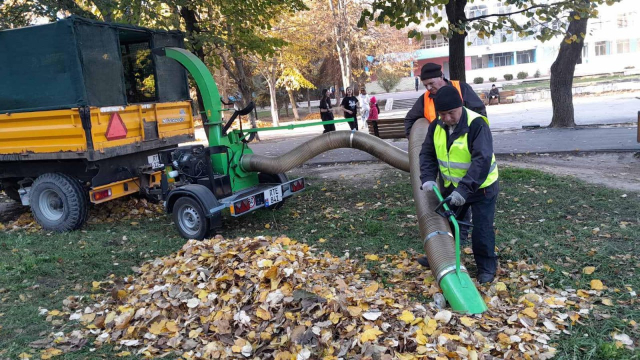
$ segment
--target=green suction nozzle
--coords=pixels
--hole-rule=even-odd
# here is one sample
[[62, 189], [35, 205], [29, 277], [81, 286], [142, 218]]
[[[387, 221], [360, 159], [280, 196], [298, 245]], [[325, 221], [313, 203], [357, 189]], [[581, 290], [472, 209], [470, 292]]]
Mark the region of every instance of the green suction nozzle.
[[451, 272], [442, 278], [439, 285], [443, 291], [444, 296], [454, 311], [467, 314], [479, 314], [489, 310], [472, 280], [466, 272], [460, 271], [462, 272]]

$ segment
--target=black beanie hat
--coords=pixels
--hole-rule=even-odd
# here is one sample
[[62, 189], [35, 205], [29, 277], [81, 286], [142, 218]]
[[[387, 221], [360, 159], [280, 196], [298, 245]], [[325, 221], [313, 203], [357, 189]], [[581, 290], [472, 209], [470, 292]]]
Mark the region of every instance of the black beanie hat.
[[440, 88], [437, 92], [434, 100], [435, 110], [439, 112], [442, 111], [446, 111], [463, 106], [461, 97], [457, 90], [452, 86], [447, 85]]
[[421, 69], [421, 74], [420, 76], [421, 80], [424, 80], [432, 78], [437, 78], [442, 76], [441, 67], [442, 66], [434, 63], [426, 63]]

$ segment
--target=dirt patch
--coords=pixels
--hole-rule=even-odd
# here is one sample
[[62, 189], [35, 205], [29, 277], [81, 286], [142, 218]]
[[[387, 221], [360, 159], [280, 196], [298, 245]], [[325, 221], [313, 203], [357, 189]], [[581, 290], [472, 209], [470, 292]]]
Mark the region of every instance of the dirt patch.
[[572, 176], [584, 181], [609, 187], [629, 191], [640, 192], [640, 153], [623, 152], [621, 153], [590, 153], [571, 155], [544, 154], [540, 155], [521, 155], [499, 158], [499, 163], [503, 165], [538, 170], [557, 175]]

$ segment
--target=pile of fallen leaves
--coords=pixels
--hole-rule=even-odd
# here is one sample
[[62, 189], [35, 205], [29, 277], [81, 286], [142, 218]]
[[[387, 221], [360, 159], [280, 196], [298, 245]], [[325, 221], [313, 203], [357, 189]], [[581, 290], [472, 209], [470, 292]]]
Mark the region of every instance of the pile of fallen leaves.
[[[552, 337], [589, 314], [600, 290], [570, 290], [558, 291], [545, 287], [540, 279], [543, 268], [523, 262], [504, 264], [500, 281], [480, 289], [490, 310], [481, 315], [459, 315], [443, 308], [441, 302], [430, 301], [441, 293], [431, 273], [418, 266], [410, 254], [404, 253], [394, 256], [367, 255], [365, 260], [376, 275], [346, 254], [341, 259], [326, 253], [317, 253], [307, 245], [282, 237], [275, 239], [260, 237], [228, 240], [218, 237], [207, 241], [189, 241], [174, 255], [153, 260], [135, 269], [138, 275], [94, 283], [93, 305], [87, 306], [87, 299], [72, 296], [66, 299], [62, 310], [40, 310], [60, 331], [32, 345], [42, 348], [44, 356], [77, 349], [83, 346], [99, 347], [106, 343], [115, 345], [119, 356], [134, 354], [150, 357], [164, 356], [190, 358], [295, 359], [389, 359], [448, 358], [491, 359], [495, 357], [515, 359], [547, 359], [554, 356]], [[61, 330], [78, 321], [82, 328], [68, 333]]]
[[[129, 197], [114, 200], [101, 204], [91, 206], [89, 212], [87, 223], [91, 224], [102, 223], [110, 223], [122, 221], [129, 221], [131, 225], [139, 225], [139, 220], [160, 217], [165, 213], [162, 203], [154, 203], [141, 198]], [[30, 232], [36, 232], [42, 229], [40, 225], [38, 225], [30, 211], [26, 211], [15, 219], [5, 224], [0, 224], [0, 230], [12, 231], [19, 230]]]

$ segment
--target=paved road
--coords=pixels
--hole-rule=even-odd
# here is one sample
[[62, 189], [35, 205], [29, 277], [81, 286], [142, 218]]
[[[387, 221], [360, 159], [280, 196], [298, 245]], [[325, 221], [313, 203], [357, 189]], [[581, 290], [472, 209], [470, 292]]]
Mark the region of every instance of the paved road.
[[[640, 144], [636, 142], [637, 127], [610, 127], [608, 128], [555, 129], [524, 130], [497, 132], [493, 133], [495, 154], [515, 154], [580, 151], [610, 151], [614, 150], [633, 151], [640, 151]], [[306, 163], [312, 165], [351, 162], [378, 161], [375, 157], [361, 151], [353, 149], [335, 149], [319, 155]], [[290, 151], [312, 138], [314, 136], [301, 136], [252, 144], [251, 147], [256, 154], [272, 156], [278, 156]], [[408, 142], [402, 139], [388, 142], [397, 147], [407, 151]]]
[[[577, 125], [599, 125], [606, 124], [637, 123], [637, 115], [640, 110], [640, 93], [617, 94], [605, 96], [596, 96], [574, 97], [575, 118]], [[520, 129], [524, 126], [538, 125], [544, 127], [550, 124], [552, 116], [552, 105], [550, 100], [543, 101], [525, 102], [510, 104], [494, 105], [487, 108], [492, 130], [511, 130]], [[322, 127], [309, 127], [292, 130], [286, 130], [262, 132], [261, 136], [263, 140], [277, 139], [285, 137], [318, 134], [322, 132]], [[403, 118], [409, 109], [381, 112], [381, 118]], [[347, 124], [339, 124], [338, 129], [348, 129]], [[197, 139], [204, 139], [204, 133], [201, 129]]]

